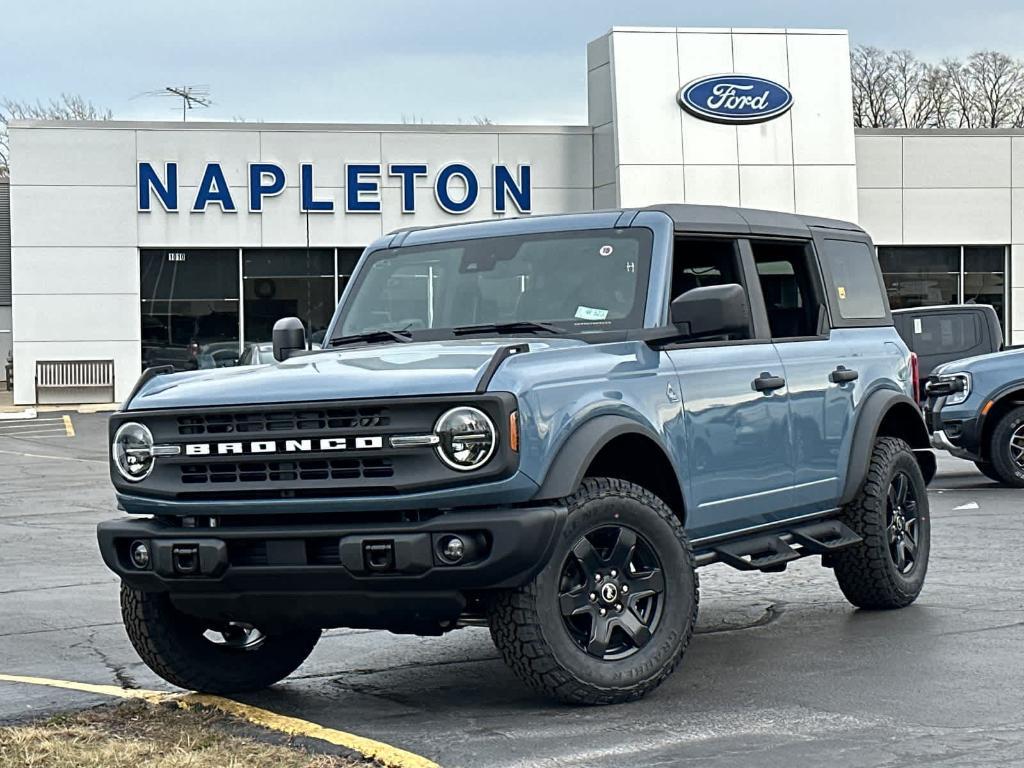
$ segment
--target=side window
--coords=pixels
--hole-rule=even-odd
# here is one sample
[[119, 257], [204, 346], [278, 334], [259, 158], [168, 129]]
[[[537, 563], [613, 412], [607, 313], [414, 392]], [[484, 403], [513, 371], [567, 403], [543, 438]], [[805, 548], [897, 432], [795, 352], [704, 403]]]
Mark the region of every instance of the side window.
[[920, 348], [927, 354], [954, 354], [968, 351], [979, 345], [979, 323], [976, 313], [949, 313], [927, 314], [913, 318], [915, 349]]
[[[728, 284], [744, 285], [737, 242], [729, 239], [712, 239], [680, 238], [675, 241], [670, 299], [673, 299], [694, 288]], [[735, 334], [730, 337], [736, 339], [753, 338], [752, 328], [745, 334]]]
[[765, 304], [771, 334], [774, 339], [812, 337], [818, 335], [819, 324], [823, 303], [821, 283], [809, 243], [776, 242], [772, 241], [751, 241], [751, 247]]
[[741, 284], [739, 255], [735, 241], [722, 239], [717, 240], [680, 239], [676, 241], [675, 248], [670, 296], [675, 298], [693, 288], [732, 283]]
[[872, 250], [865, 242], [825, 239], [822, 259], [831, 277], [830, 291], [840, 316], [847, 320], [868, 320], [885, 318], [887, 309], [879, 279], [877, 261]]

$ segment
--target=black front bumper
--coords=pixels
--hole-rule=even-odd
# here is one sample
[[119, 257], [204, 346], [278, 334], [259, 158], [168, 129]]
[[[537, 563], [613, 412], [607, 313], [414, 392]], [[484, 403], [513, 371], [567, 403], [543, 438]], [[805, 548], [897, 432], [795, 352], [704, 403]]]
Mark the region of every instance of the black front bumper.
[[[120, 518], [99, 524], [97, 533], [103, 560], [126, 584], [145, 592], [168, 592], [175, 605], [185, 613], [211, 619], [265, 624], [295, 622], [332, 626], [385, 628], [414, 631], [456, 620], [475, 593], [524, 585], [545, 566], [568, 512], [561, 506], [533, 506], [520, 508], [478, 509], [448, 512], [422, 522], [350, 523], [332, 521], [324, 524], [185, 528], [155, 519]], [[466, 556], [459, 564], [446, 563], [439, 550], [443, 542], [455, 534], [465, 541]], [[131, 561], [130, 548], [141, 541], [150, 553], [149, 564], [141, 569]]]
[[968, 460], [982, 460], [980, 419], [972, 414], [966, 418], [956, 418], [943, 413], [946, 398], [942, 396], [931, 396], [924, 405], [924, 414], [927, 427], [931, 437], [931, 443], [934, 448], [949, 451], [952, 455]]

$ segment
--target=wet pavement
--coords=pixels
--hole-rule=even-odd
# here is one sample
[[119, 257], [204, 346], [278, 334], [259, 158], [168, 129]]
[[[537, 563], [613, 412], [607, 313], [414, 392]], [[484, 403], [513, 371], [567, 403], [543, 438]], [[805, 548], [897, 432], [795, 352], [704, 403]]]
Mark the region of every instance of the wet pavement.
[[[440, 638], [401, 637], [373, 631], [329, 630], [308, 662], [284, 683], [245, 701], [400, 746], [449, 766], [673, 765], [730, 766], [746, 760], [756, 765], [905, 766], [1024, 765], [1024, 578], [1015, 545], [1024, 540], [1024, 491], [1002, 488], [976, 472], [973, 465], [943, 456], [930, 494], [933, 522], [931, 567], [924, 592], [916, 605], [899, 612], [859, 612], [845, 602], [830, 573], [813, 559], [797, 562], [782, 574], [742, 574], [718, 565], [701, 570], [702, 600], [698, 632], [681, 667], [660, 689], [640, 702], [613, 707], [583, 708], [554, 705], [531, 694], [501, 663], [485, 629], [463, 629]], [[106, 416], [74, 414], [71, 430], [36, 435], [0, 433], [0, 672], [145, 688], [169, 688], [140, 663], [120, 626], [116, 579], [103, 567], [95, 545], [94, 524], [115, 514], [106, 466]], [[99, 698], [74, 692], [0, 683], [0, 722], [97, 703]]]

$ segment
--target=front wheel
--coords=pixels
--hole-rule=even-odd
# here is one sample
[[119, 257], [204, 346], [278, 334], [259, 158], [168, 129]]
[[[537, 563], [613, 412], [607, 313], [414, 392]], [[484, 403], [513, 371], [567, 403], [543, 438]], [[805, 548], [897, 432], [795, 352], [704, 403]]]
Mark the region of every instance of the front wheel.
[[853, 605], [868, 609], [902, 608], [914, 602], [924, 585], [930, 547], [930, 522], [927, 489], [922, 473], [911, 448], [903, 439], [882, 436], [875, 443], [865, 481], [857, 495], [843, 511], [843, 521], [863, 539], [858, 543], [833, 555], [834, 573], [845, 596]]
[[993, 429], [989, 449], [991, 465], [998, 481], [1014, 487], [1024, 487], [1024, 405], [1013, 409], [1001, 417]]
[[569, 517], [549, 562], [531, 584], [499, 594], [491, 605], [490, 622], [492, 637], [507, 664], [530, 687], [553, 698], [570, 703], [609, 704], [638, 699], [662, 683], [679, 663], [692, 635], [698, 607], [698, 583], [688, 542], [680, 522], [662, 500], [643, 488], [618, 479], [588, 478], [568, 501]]
[[997, 482], [1002, 482], [1002, 478], [991, 463], [986, 461], [974, 461], [976, 468], [984, 475], [988, 478]]
[[297, 627], [278, 633], [266, 632], [247, 624], [232, 622], [214, 626], [176, 610], [166, 593], [146, 593], [121, 584], [122, 615], [129, 639], [147, 666], [164, 679], [181, 688], [215, 694], [253, 691], [268, 687], [286, 677], [301, 665], [314, 648], [321, 634], [319, 628]]

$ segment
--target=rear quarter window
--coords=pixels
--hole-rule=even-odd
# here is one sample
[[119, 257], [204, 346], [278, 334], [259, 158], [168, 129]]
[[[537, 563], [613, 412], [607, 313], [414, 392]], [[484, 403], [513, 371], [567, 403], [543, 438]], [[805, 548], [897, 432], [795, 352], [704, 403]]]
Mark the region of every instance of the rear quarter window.
[[822, 257], [830, 283], [828, 288], [832, 295], [832, 305], [837, 308], [841, 317], [846, 320], [875, 320], [887, 318], [887, 307], [879, 278], [875, 254], [867, 243], [854, 241], [825, 239]]

